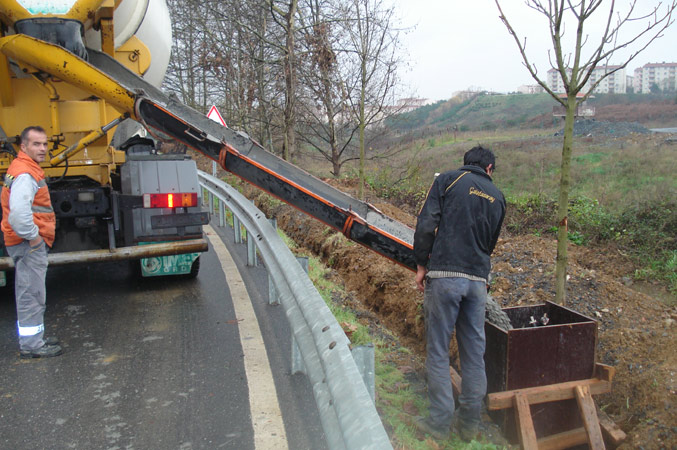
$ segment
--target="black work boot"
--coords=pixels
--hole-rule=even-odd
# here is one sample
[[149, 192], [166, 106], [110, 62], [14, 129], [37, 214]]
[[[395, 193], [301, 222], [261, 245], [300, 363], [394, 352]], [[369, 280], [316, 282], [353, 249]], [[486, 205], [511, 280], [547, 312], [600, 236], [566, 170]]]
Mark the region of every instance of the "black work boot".
[[434, 439], [440, 440], [444, 440], [449, 438], [449, 427], [440, 425], [433, 422], [432, 418], [429, 416], [424, 418], [419, 416], [415, 418], [415, 425], [418, 429], [424, 433], [432, 435]]
[[459, 414], [455, 415], [453, 421], [452, 426], [455, 432], [463, 442], [470, 442], [478, 437], [480, 433], [480, 425], [481, 421], [477, 420], [469, 420], [464, 416], [462, 411], [459, 411]]
[[456, 431], [458, 435], [461, 440], [468, 443], [478, 438], [479, 432], [479, 427], [476, 425], [472, 425], [466, 424], [460, 421], [456, 423]]
[[60, 344], [60, 340], [56, 337], [55, 336], [52, 336], [48, 337], [43, 339], [45, 345], [56, 345]]
[[46, 344], [41, 347], [37, 349], [33, 350], [20, 350], [20, 359], [42, 358], [59, 356], [63, 353], [63, 349], [58, 345], [52, 345]]

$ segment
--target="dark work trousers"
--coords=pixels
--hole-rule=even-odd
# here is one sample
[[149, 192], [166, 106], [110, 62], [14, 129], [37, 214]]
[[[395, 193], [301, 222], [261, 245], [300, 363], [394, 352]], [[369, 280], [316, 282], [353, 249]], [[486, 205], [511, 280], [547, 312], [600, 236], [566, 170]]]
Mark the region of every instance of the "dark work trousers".
[[27, 351], [39, 349], [44, 345], [43, 337], [44, 333], [44, 317], [46, 297], [45, 279], [48, 265], [47, 254], [47, 247], [43, 240], [37, 247], [32, 247], [25, 241], [20, 244], [7, 247], [7, 250], [15, 265], [15, 296], [17, 312], [20, 350]]
[[486, 283], [460, 278], [438, 278], [428, 279], [425, 289], [424, 312], [425, 316], [427, 357], [426, 361], [430, 415], [433, 422], [440, 427], [450, 427], [455, 408], [450, 374], [449, 353], [451, 338], [455, 328], [458, 343], [462, 380], [462, 390], [459, 400], [459, 419], [467, 427], [479, 426], [482, 401], [486, 393], [487, 383], [483, 356], [486, 345], [484, 329], [486, 297]]

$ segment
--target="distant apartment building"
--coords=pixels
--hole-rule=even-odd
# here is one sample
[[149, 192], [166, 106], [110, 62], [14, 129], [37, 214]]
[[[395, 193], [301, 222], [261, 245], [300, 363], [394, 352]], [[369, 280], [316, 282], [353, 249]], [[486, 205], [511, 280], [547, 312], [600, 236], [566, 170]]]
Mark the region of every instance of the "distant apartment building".
[[634, 70], [634, 81], [633, 85], [635, 93], [648, 93], [652, 92], [652, 88], [657, 89], [663, 92], [673, 92], [677, 90], [676, 77], [677, 79], [677, 63], [649, 63]]
[[564, 93], [565, 91], [564, 84], [562, 79], [558, 70], [551, 68], [547, 73], [546, 83], [551, 90], [556, 93]]
[[399, 99], [396, 103], [392, 108], [393, 113], [404, 113], [412, 111], [421, 107], [432, 103], [429, 99], [423, 98], [419, 98], [412, 97], [408, 98]]
[[[627, 80], [625, 68], [615, 65], [608, 66], [599, 66], [594, 69], [584, 89], [585, 92], [588, 87], [592, 85], [596, 82], [601, 79], [599, 83], [592, 92], [601, 94], [606, 93], [627, 93]], [[557, 69], [550, 69], [547, 73], [547, 85], [556, 93], [565, 93], [564, 84]], [[570, 74], [570, 70], [566, 70]], [[615, 70], [615, 72], [609, 73]]]
[[633, 89], [635, 93], [640, 93], [642, 92], [642, 88], [643, 68], [639, 67], [634, 70], [633, 85]]

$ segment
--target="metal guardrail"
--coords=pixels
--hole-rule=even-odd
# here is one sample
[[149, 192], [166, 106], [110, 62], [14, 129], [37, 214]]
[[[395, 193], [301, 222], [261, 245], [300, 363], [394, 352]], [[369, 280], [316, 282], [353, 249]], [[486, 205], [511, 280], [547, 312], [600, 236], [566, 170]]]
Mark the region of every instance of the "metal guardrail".
[[274, 285], [278, 298], [284, 309], [295, 341], [302, 359], [304, 370], [310, 381], [328, 446], [332, 449], [393, 449], [349, 347], [349, 340], [310, 280], [291, 252], [278, 235], [276, 229], [265, 216], [252, 202], [226, 183], [204, 172], [198, 171], [199, 184], [209, 192], [211, 213], [214, 212], [213, 198], [219, 200], [219, 224], [224, 227], [224, 205], [234, 214], [235, 239], [241, 242], [240, 223], [247, 229], [248, 255], [248, 265], [255, 265], [256, 249], [260, 253]]

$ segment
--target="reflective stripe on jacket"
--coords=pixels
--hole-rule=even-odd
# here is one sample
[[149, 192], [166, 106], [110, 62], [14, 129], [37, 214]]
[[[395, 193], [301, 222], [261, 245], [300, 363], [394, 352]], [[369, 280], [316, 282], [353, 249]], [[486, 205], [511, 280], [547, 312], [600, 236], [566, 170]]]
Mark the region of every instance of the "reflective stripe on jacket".
[[5, 246], [19, 245], [24, 239], [17, 235], [9, 223], [10, 205], [9, 201], [12, 181], [21, 174], [27, 173], [31, 175], [38, 185], [38, 189], [31, 206], [34, 222], [38, 228], [40, 235], [49, 247], [53, 245], [55, 234], [55, 217], [44, 173], [41, 167], [25, 153], [20, 151], [17, 157], [12, 161], [5, 176], [5, 186], [0, 197], [3, 215], [0, 226], [4, 235]]

